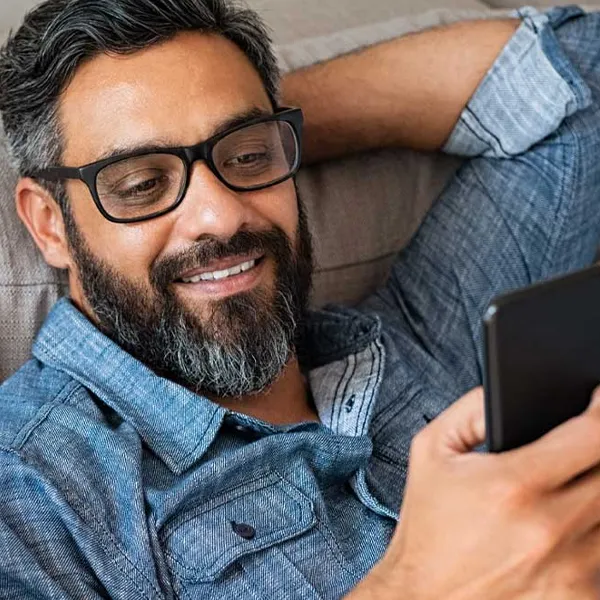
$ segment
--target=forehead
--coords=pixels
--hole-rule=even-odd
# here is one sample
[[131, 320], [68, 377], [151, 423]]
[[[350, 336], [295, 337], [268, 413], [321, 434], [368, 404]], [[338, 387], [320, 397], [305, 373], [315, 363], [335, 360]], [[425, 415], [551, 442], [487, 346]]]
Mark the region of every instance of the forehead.
[[270, 102], [258, 73], [244, 53], [233, 43], [220, 36], [193, 32], [180, 34], [171, 40], [128, 55], [100, 55], [82, 64], [61, 97], [59, 112], [65, 146], [62, 163], [75, 166], [94, 161], [114, 148], [140, 146], [157, 143], [176, 146], [194, 144], [209, 137], [221, 123], [252, 108], [270, 109]]

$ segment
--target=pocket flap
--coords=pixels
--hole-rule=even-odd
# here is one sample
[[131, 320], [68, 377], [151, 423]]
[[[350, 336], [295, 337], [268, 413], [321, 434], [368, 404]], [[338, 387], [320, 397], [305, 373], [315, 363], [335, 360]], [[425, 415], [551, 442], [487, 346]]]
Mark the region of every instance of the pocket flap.
[[164, 527], [161, 536], [166, 553], [173, 562], [173, 567], [183, 579], [196, 582], [213, 581], [224, 572], [226, 568], [242, 557], [262, 550], [298, 536], [312, 528], [315, 523], [314, 507], [311, 500], [291, 484], [275, 473], [245, 483], [219, 495], [197, 507], [186, 511]]

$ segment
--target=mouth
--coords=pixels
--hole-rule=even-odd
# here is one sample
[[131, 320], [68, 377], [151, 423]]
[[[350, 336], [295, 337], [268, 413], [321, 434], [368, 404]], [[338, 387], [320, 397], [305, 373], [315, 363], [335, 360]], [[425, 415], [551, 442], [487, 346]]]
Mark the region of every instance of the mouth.
[[255, 286], [263, 270], [266, 256], [262, 255], [253, 257], [233, 257], [220, 261], [216, 261], [204, 268], [187, 272], [174, 282], [179, 285], [177, 286], [188, 291], [194, 291], [203, 295], [214, 297], [226, 296], [248, 290]]

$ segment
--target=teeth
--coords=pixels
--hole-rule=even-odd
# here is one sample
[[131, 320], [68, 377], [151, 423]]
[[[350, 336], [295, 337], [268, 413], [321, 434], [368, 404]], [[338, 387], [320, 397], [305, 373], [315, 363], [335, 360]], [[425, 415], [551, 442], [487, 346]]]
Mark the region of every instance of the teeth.
[[249, 270], [255, 266], [257, 260], [253, 260], [238, 265], [225, 270], [205, 273], [189, 278], [184, 278], [181, 280], [185, 283], [197, 283], [201, 281], [221, 280]]

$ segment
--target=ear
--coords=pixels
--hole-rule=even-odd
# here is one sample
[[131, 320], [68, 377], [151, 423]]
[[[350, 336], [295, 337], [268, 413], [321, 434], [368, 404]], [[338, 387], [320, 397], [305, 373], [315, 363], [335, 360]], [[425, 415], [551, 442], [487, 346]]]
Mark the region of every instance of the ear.
[[70, 269], [71, 261], [63, 217], [60, 207], [51, 194], [31, 178], [23, 178], [17, 183], [16, 194], [16, 206], [18, 215], [25, 225], [49, 265], [59, 269]]

